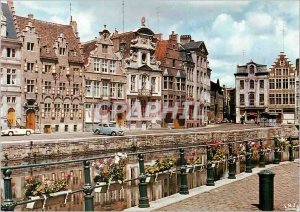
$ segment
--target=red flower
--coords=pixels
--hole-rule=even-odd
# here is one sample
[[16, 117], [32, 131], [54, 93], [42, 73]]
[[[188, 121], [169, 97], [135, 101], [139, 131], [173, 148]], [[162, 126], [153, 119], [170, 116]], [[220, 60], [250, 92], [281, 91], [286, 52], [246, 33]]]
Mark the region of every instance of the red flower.
[[196, 154], [194, 150], [191, 154], [193, 155], [191, 156], [195, 156]]

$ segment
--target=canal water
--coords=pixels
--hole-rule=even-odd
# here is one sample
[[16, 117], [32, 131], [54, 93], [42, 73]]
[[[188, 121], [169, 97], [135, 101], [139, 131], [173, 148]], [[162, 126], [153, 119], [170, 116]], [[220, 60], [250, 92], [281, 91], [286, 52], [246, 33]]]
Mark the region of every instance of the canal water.
[[[55, 180], [64, 178], [67, 174], [71, 174], [70, 182], [67, 188], [73, 191], [84, 187], [83, 167], [82, 163], [68, 164], [24, 169], [20, 170], [13, 170], [12, 178], [13, 192], [14, 199], [20, 201], [24, 200], [24, 185], [26, 176], [34, 176], [41, 180], [46, 178], [47, 179]], [[95, 211], [118, 211], [138, 205], [139, 192], [138, 187], [138, 180], [134, 180], [123, 185], [117, 184], [113, 184], [108, 188], [104, 189], [100, 192], [93, 192], [94, 200], [94, 207]], [[147, 187], [148, 193], [149, 202], [165, 197], [175, 194], [179, 191], [180, 182], [180, 178], [179, 174], [173, 173], [167, 173], [158, 176], [156, 180], [152, 178]], [[79, 193], [69, 194], [66, 203], [60, 198], [51, 200], [51, 205], [45, 203], [45, 208], [40, 207], [35, 209], [28, 209], [26, 205], [17, 206], [15, 211], [30, 211], [34, 210], [39, 211], [43, 210], [48, 211], [84, 211], [84, 192], [77, 192]], [[187, 173], [188, 183], [189, 189], [205, 185], [206, 181], [206, 169], [195, 169]], [[129, 156], [126, 168], [126, 179], [132, 179], [137, 178], [139, 174], [139, 170], [137, 157]], [[145, 165], [152, 164], [156, 159], [163, 158], [179, 158], [179, 151], [173, 151], [175, 152], [155, 153], [145, 155]], [[191, 149], [187, 150], [185, 155], [186, 159], [193, 157], [200, 157], [202, 163], [206, 164], [206, 149], [201, 149]], [[227, 163], [225, 162], [215, 167], [215, 176], [220, 176], [214, 180], [217, 180], [224, 178], [228, 176]], [[241, 172], [245, 170], [245, 161], [242, 160], [236, 164], [237, 173]], [[91, 180], [95, 175], [94, 167], [91, 166]], [[273, 161], [272, 152], [265, 159], [269, 161]], [[254, 166], [259, 165], [254, 162]], [[1, 192], [3, 198], [3, 190]], [[3, 188], [3, 181], [1, 183]]]

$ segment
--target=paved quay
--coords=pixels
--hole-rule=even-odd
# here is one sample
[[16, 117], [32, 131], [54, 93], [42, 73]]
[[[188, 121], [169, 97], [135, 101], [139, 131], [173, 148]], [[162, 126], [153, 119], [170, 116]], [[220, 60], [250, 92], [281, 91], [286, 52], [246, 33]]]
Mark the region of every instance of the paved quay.
[[[75, 132], [71, 133], [63, 133], [41, 134], [33, 134], [29, 136], [0, 136], [1, 143], [6, 144], [19, 142], [32, 141], [38, 142], [41, 141], [49, 141], [49, 142], [61, 139], [73, 141], [79, 140], [83, 138], [89, 138], [108, 137], [112, 136], [100, 135], [96, 135], [91, 132]], [[157, 129], [137, 130], [139, 129], [131, 130], [126, 130], [125, 133], [126, 136], [142, 135], [149, 134], [149, 135], [154, 134], [172, 133], [177, 134], [175, 133], [198, 132], [203, 132], [220, 131], [224, 131], [242, 129], [247, 129], [258, 128], [258, 126], [253, 124], [246, 125], [228, 124], [214, 124], [203, 127], [196, 128], [180, 129]]]
[[[232, 180], [226, 179], [217, 181], [215, 187], [202, 186], [191, 190], [189, 195], [182, 195], [178, 194], [152, 202], [150, 202], [150, 208], [145, 210], [158, 211], [247, 211], [258, 210], [259, 196], [259, 178], [257, 174], [263, 168], [254, 168], [252, 173], [242, 173], [238, 175], [236, 180]], [[269, 165], [265, 167], [275, 173], [274, 188], [274, 206], [276, 211], [284, 211], [289, 205], [293, 207], [295, 206], [299, 206], [299, 160], [296, 162], [283, 162], [278, 165]], [[141, 211], [144, 209], [134, 208], [129, 208], [128, 211]]]

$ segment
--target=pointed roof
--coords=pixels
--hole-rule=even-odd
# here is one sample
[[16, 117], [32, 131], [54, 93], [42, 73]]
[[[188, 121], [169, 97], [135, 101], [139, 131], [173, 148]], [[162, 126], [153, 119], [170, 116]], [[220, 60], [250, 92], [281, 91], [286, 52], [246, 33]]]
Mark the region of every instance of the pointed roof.
[[[53, 47], [55, 43], [62, 32], [68, 43], [68, 57], [69, 61], [82, 63], [83, 61], [80, 51], [80, 45], [71, 25], [65, 25], [48, 22], [26, 17], [16, 16], [16, 20], [20, 31], [21, 32], [26, 29], [26, 25], [27, 27], [30, 21], [33, 27], [35, 27], [35, 31], [40, 38], [41, 53], [41, 57], [44, 57], [52, 59], [58, 59]], [[76, 52], [76, 54], [71, 54], [71, 52]]]
[[84, 56], [83, 54], [84, 59], [84, 63], [87, 64], [89, 56], [90, 56], [90, 52], [94, 50], [95, 50], [96, 46], [96, 42], [97, 42], [95, 38], [94, 40], [92, 40], [82, 44], [83, 50]]
[[156, 45], [156, 50], [155, 55], [157, 60], [162, 61], [165, 59], [167, 51], [168, 43], [168, 41], [166, 40], [161, 40], [163, 41], [158, 41]]

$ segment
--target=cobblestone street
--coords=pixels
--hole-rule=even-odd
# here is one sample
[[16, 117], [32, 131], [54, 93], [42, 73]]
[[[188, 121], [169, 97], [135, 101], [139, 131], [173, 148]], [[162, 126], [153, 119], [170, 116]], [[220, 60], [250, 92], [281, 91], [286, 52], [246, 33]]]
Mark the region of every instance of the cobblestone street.
[[[259, 178], [257, 174], [256, 174], [239, 181], [234, 182], [212, 190], [192, 197], [159, 209], [158, 211], [241, 211], [258, 210], [257, 206], [259, 202], [259, 192], [258, 188], [259, 186], [258, 182]], [[299, 205], [299, 163], [291, 163], [282, 165], [275, 167], [269, 169], [275, 173], [275, 210], [283, 211], [288, 204], [295, 205], [293, 204]]]

